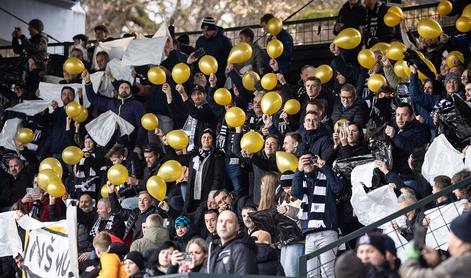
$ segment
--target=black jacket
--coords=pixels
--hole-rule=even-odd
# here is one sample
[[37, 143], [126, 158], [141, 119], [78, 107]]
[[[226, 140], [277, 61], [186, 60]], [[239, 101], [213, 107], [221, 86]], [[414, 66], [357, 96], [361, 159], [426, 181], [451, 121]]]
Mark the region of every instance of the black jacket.
[[45, 33], [42, 32], [35, 35], [28, 39], [23, 35], [16, 39], [12, 39], [12, 43], [13, 49], [16, 54], [22, 54], [23, 50], [25, 52], [28, 58], [33, 58], [37, 62], [44, 62], [48, 55], [47, 50], [48, 39]]
[[[366, 11], [365, 7], [362, 5], [360, 0], [351, 7], [349, 3], [350, 2], [346, 2], [339, 11], [337, 19], [337, 23], [343, 24], [343, 28], [352, 28], [359, 29], [359, 27], [365, 25]], [[334, 31], [334, 35], [338, 33]]]
[[267, 244], [257, 244], [257, 255], [256, 257], [258, 269], [258, 275], [269, 275], [284, 276], [284, 271], [281, 265], [278, 254], [274, 248]]
[[360, 128], [364, 128], [368, 121], [369, 115], [369, 110], [366, 103], [361, 99], [357, 99], [350, 108], [345, 108], [339, 101], [335, 107], [332, 114], [332, 120], [335, 124], [339, 119], [345, 119], [351, 122], [354, 122], [358, 124]]

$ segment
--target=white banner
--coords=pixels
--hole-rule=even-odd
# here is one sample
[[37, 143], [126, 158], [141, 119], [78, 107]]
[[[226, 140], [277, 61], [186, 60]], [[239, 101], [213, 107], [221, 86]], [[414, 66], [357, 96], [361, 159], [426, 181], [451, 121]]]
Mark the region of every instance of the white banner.
[[123, 56], [122, 61], [123, 65], [133, 66], [152, 65], [158, 65], [161, 63], [163, 55], [164, 47], [168, 37], [158, 37], [150, 39], [146, 38], [138, 40], [131, 41]]
[[15, 140], [17, 131], [21, 125], [22, 121], [22, 120], [18, 118], [14, 118], [6, 121], [0, 134], [0, 146], [1, 146], [14, 151], [17, 151]]
[[[75, 91], [77, 92], [77, 88], [83, 90], [82, 84], [77, 83], [69, 84], [55, 84], [49, 83], [41, 82], [40, 81], [38, 91], [39, 89], [39, 97], [50, 102], [53, 100], [57, 102], [59, 107], [63, 107], [63, 103], [61, 99], [61, 91], [64, 86], [72, 87]], [[79, 97], [76, 92], [75, 96], [74, 100], [78, 102], [79, 101]], [[85, 94], [84, 90], [82, 94]]]
[[131, 75], [132, 70], [130, 66], [126, 66], [122, 64], [121, 60], [117, 59], [112, 59], [107, 65], [107, 70], [109, 70], [114, 79], [119, 80], [125, 80], [131, 82], [131, 85], [134, 81], [134, 79]]
[[101, 42], [95, 47], [95, 51], [93, 57], [93, 63], [92, 63], [95, 69], [97, 68], [96, 61], [96, 54], [99, 52], [103, 51], [107, 52], [110, 60], [114, 59], [115, 58], [121, 60], [124, 54], [124, 53], [127, 48], [129, 44], [134, 38], [135, 37], [129, 37], [127, 38], [119, 39], [106, 42]]
[[128, 135], [132, 133], [135, 127], [131, 124], [113, 112], [111, 111], [107, 111], [99, 116], [95, 119], [88, 123], [85, 127], [88, 133], [97, 144], [101, 146], [106, 146], [115, 132], [117, 125], [120, 130], [121, 135]]
[[51, 106], [51, 102], [47, 100], [24, 100], [23, 102], [16, 105], [12, 107], [6, 109], [6, 110], [11, 111], [22, 113], [23, 113], [29, 116], [33, 116], [43, 111], [49, 107]]
[[15, 257], [19, 254], [23, 254], [22, 242], [19, 236], [15, 219], [15, 211], [7, 211], [9, 212], [0, 213], [0, 227], [2, 227], [0, 230], [0, 257], [12, 256]]

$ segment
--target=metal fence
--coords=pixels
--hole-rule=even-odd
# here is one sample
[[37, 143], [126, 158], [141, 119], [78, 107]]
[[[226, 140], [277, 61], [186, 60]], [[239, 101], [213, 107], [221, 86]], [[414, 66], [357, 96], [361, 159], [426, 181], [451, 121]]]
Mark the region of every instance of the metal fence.
[[[298, 273], [297, 277], [328, 277], [324, 274], [332, 270], [336, 259], [341, 252], [337, 251], [344, 248], [347, 243], [358, 238], [364, 234], [389, 224], [393, 221], [397, 220], [408, 212], [415, 210], [419, 211], [435, 203], [439, 197], [450, 196], [454, 190], [464, 188], [471, 185], [471, 178], [468, 178], [457, 184], [452, 185], [434, 194], [428, 196], [422, 199], [410, 206], [404, 208], [372, 224], [362, 228], [342, 237], [338, 240], [323, 247], [310, 254], [299, 257], [298, 262]], [[425, 217], [429, 223], [426, 234], [427, 244], [435, 248], [445, 250], [447, 249], [447, 237], [443, 235], [448, 234], [450, 222], [458, 215], [462, 213], [464, 205], [468, 200], [463, 200], [454, 202], [450, 204], [436, 207], [425, 212]], [[395, 242], [398, 253], [398, 255], [403, 252], [409, 243], [406, 239], [402, 237], [396, 229], [387, 229], [382, 232], [391, 237]], [[406, 227], [399, 225], [400, 229]]]

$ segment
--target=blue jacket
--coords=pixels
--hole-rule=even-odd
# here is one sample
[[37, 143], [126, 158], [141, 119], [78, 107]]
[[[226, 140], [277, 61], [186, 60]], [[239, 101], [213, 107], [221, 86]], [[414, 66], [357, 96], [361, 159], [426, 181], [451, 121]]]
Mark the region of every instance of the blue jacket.
[[62, 153], [63, 149], [68, 146], [74, 143], [69, 139], [74, 137], [69, 134], [73, 134], [73, 127], [68, 133], [65, 129], [66, 125], [66, 118], [67, 116], [65, 112], [64, 107], [57, 107], [54, 111], [50, 116], [50, 124], [48, 128], [47, 136], [41, 154], [44, 155], [54, 154], [58, 154]]
[[421, 90], [420, 85], [420, 81], [417, 73], [413, 74], [412, 74], [410, 78], [410, 82], [408, 87], [409, 95], [414, 103], [421, 106], [425, 109], [432, 111], [434, 107], [439, 101], [441, 97], [439, 96], [441, 95], [430, 95], [426, 94]]
[[[278, 63], [279, 67], [279, 72], [283, 74], [287, 74], [290, 72], [293, 49], [294, 45], [292, 36], [284, 29], [280, 30], [282, 31], [275, 37], [283, 44], [283, 52], [281, 56], [276, 59]], [[270, 41], [274, 37], [270, 37], [268, 41]], [[267, 55], [268, 59], [270, 58]], [[271, 67], [266, 67], [269, 68]]]
[[314, 155], [319, 155], [323, 159], [325, 159], [328, 153], [329, 148], [331, 143], [330, 135], [326, 127], [322, 123], [318, 130], [312, 131], [306, 131], [303, 127], [298, 130], [302, 137], [302, 143], [299, 147], [299, 153], [302, 154], [308, 151]]

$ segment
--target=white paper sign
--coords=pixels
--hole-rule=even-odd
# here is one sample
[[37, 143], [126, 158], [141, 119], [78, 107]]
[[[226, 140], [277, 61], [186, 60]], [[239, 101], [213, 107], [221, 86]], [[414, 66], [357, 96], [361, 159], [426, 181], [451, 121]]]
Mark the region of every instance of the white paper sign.
[[135, 37], [129, 37], [127, 38], [119, 39], [106, 42], [100, 42], [95, 48], [95, 50], [93, 58], [93, 64], [95, 69], [97, 68], [96, 59], [96, 54], [103, 51], [107, 52], [110, 59], [111, 60], [115, 58], [120, 60], [123, 56], [125, 51], [127, 48], [129, 44], [134, 38]]
[[0, 134], [0, 146], [5, 147], [5, 148], [10, 150], [17, 151], [15, 140], [18, 129], [21, 126], [22, 120], [18, 118], [14, 118], [6, 121]]
[[88, 133], [97, 144], [101, 146], [106, 146], [111, 139], [116, 129], [116, 124], [120, 130], [121, 135], [128, 135], [132, 133], [134, 129], [134, 126], [113, 112], [111, 111], [107, 111], [95, 119], [88, 123], [85, 127]]
[[15, 211], [7, 211], [9, 212], [0, 213], [0, 227], [2, 227], [0, 230], [0, 257], [4, 257], [11, 256], [15, 257], [18, 254], [23, 254], [22, 242], [18, 234], [15, 218]]
[[370, 188], [372, 187], [372, 183], [373, 171], [377, 166], [374, 162], [369, 162], [371, 163], [364, 164], [357, 166], [352, 170], [351, 175], [351, 183], [356, 185], [360, 185], [363, 184], [367, 187]]
[[[39, 97], [50, 102], [53, 100], [57, 102], [59, 107], [63, 107], [63, 103], [61, 99], [61, 91], [64, 86], [72, 87], [76, 92], [78, 88], [83, 90], [83, 88], [82, 84], [77, 83], [69, 84], [54, 84], [50, 83], [40, 82], [39, 85]], [[79, 98], [77, 92], [75, 95], [74, 101], [79, 101]], [[85, 91], [83, 91], [83, 94], [85, 94]]]
[[134, 82], [134, 78], [131, 75], [132, 70], [130, 66], [126, 66], [122, 64], [121, 60], [117, 59], [113, 59], [107, 64], [107, 68], [111, 73], [113, 77], [117, 80], [124, 80], [128, 81], [132, 83]]
[[123, 65], [132, 66], [139, 66], [152, 64], [153, 65], [159, 65], [162, 60], [164, 48], [167, 38], [165, 37], [159, 37], [150, 39], [146, 38], [138, 40], [131, 41], [123, 56], [122, 61]]
[[24, 100], [23, 102], [16, 105], [12, 107], [6, 109], [6, 110], [11, 111], [22, 113], [23, 113], [29, 116], [33, 116], [43, 111], [49, 107], [51, 106], [51, 102], [47, 100]]

